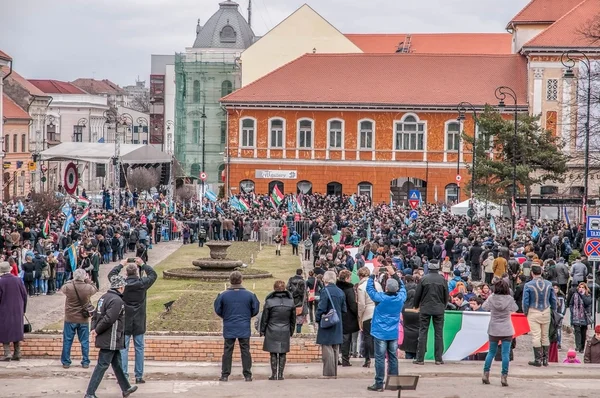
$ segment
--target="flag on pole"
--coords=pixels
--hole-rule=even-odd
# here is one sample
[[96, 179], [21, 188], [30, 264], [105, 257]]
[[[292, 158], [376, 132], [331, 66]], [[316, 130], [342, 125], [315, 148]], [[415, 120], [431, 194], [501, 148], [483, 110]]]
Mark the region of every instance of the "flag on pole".
[[75, 220], [75, 219], [71, 213], [69, 213], [66, 217], [65, 221], [63, 225], [63, 231], [67, 234], [71, 225]]
[[295, 202], [296, 207], [296, 211], [300, 214], [303, 214], [304, 211], [302, 206], [300, 197], [298, 196], [297, 195]]
[[289, 196], [287, 200], [288, 212], [290, 213], [294, 212], [294, 207], [292, 203], [292, 198], [290, 197]]
[[564, 214], [565, 220], [568, 226], [569, 225], [570, 227], [570, 221], [567, 209], [567, 207], [564, 207]]
[[23, 204], [21, 200], [19, 200], [17, 210], [18, 210], [18, 214], [21, 215], [24, 211], [25, 209]]
[[269, 199], [269, 201], [273, 208], [276, 210], [278, 209], [278, 207], [275, 202], [272, 196], [270, 196]]
[[216, 200], [218, 199], [216, 194], [210, 190], [207, 190], [204, 195], [207, 198], [211, 201], [214, 202], [218, 201]]
[[47, 238], [49, 236], [50, 232], [50, 217], [48, 212], [47, 217], [43, 225], [42, 233], [44, 237], [45, 238]]
[[497, 235], [497, 230], [495, 221], [494, 216], [491, 216], [490, 221], [490, 230], [491, 228], [495, 235]]
[[390, 189], [389, 195], [390, 193], [390, 207], [393, 208], [393, 194], [391, 190]]
[[277, 185], [276, 184], [273, 188], [273, 190], [271, 196], [275, 203], [279, 206], [282, 202], [284, 198], [284, 196], [279, 189]]
[[356, 207], [356, 201], [354, 197], [354, 194], [348, 199], [350, 204], [354, 207]]
[[84, 208], [89, 207], [90, 203], [90, 202], [88, 199], [81, 196], [80, 196], [76, 198], [77, 205], [82, 207]]
[[62, 207], [61, 210], [63, 214], [67, 217], [71, 214], [72, 211], [70, 206], [69, 203], [65, 203]]
[[85, 208], [82, 214], [77, 217], [76, 221], [78, 222], [82, 222], [86, 220], [89, 216], [89, 208]]
[[223, 215], [225, 214], [221, 207], [217, 206], [215, 206], [216, 209], [219, 214]]
[[239, 206], [242, 211], [248, 211], [250, 207], [248, 203], [247, 203], [245, 199], [241, 198], [242, 199], [239, 199]]
[[540, 231], [537, 225], [535, 225], [532, 230], [532, 231], [531, 235], [532, 239], [536, 240], [540, 233]]
[[230, 206], [235, 209], [239, 211], [241, 211], [240, 203], [238, 199], [234, 196], [231, 196], [230, 199]]
[[74, 272], [76, 268], [77, 263], [76, 244], [77, 243], [73, 243], [69, 247], [65, 249], [64, 254], [66, 256], [68, 256], [71, 268], [71, 272]]

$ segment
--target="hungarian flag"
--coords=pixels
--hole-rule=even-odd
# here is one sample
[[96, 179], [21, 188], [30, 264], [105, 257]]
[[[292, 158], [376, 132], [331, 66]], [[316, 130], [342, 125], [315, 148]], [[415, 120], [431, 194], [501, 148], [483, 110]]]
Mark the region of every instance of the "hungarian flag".
[[299, 196], [297, 196], [295, 200], [295, 205], [297, 213], [302, 214], [303, 212], [303, 208], [301, 202], [301, 200]]
[[50, 234], [50, 219], [49, 212], [43, 226], [42, 233], [44, 237], [44, 238], [48, 238], [48, 237]]
[[81, 222], [85, 220], [89, 217], [89, 208], [85, 208], [82, 214], [77, 217], [76, 222]]
[[275, 202], [272, 196], [270, 198], [269, 196], [269, 201], [271, 205], [272, 205], [275, 210], [279, 209], [278, 208], [278, 207]]
[[87, 198], [80, 196], [76, 198], [77, 204], [77, 205], [82, 207], [84, 208], [89, 207], [90, 203], [90, 202]]
[[[459, 361], [473, 354], [489, 351], [489, 337], [487, 333], [491, 315], [490, 312], [473, 312], [445, 311], [443, 334], [444, 340], [444, 348], [443, 359], [450, 361]], [[511, 318], [515, 333], [513, 337], [518, 337], [530, 331], [528, 321], [524, 314], [512, 313]], [[434, 360], [434, 331], [432, 323], [429, 329], [427, 344], [427, 349], [425, 359]]]
[[249, 209], [249, 205], [246, 201], [245, 199], [241, 198], [239, 200], [239, 208], [243, 211], [248, 211]]
[[279, 206], [282, 203], [284, 196], [279, 189], [277, 185], [275, 185], [272, 192], [271, 197], [275, 203], [276, 204]]

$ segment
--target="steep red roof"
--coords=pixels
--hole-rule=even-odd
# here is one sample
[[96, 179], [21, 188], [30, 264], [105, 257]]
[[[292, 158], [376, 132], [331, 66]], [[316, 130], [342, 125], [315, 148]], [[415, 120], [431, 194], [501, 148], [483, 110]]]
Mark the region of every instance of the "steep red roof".
[[529, 23], [534, 24], [553, 23], [559, 19], [583, 1], [584, 0], [531, 0], [508, 24], [506, 28], [508, 29], [518, 24], [525, 24]]
[[431, 53], [440, 54], [510, 54], [512, 46], [512, 36], [507, 33], [433, 33], [431, 34], [345, 34], [345, 36], [366, 53], [395, 53], [402, 44], [408, 40], [409, 35], [411, 42], [409, 52], [423, 54]]
[[0, 50], [0, 58], [4, 59], [9, 61], [13, 59], [12, 58], [4, 52]]
[[580, 29], [593, 19], [598, 17], [600, 13], [600, 2], [597, 0], [585, 0], [541, 33], [532, 39], [522, 47], [527, 48], [575, 48], [598, 47], [598, 45], [593, 43], [592, 39], [586, 37], [581, 33]]
[[[32, 95], [47, 97], [47, 95], [42, 91], [26, 79], [20, 75], [14, 70], [13, 70], [9, 78], [13, 80], [22, 87], [26, 90]], [[2, 70], [5, 75], [9, 72], [9, 67], [5, 66], [6, 67], [2, 67]]]
[[29, 79], [29, 83], [30, 82], [44, 92], [50, 94], [86, 94], [86, 92], [77, 87], [70, 83], [54, 80], [33, 79]]
[[15, 103], [7, 94], [3, 94], [2, 98], [3, 104], [3, 117], [10, 119], [24, 119], [28, 120], [30, 118], [29, 114]]
[[525, 56], [512, 55], [367, 54], [307, 54], [221, 99], [223, 103], [319, 104], [408, 105], [454, 107], [462, 101], [469, 101], [475, 105], [494, 104], [498, 102], [494, 94], [496, 88], [503, 85], [510, 86], [516, 91], [520, 105], [526, 105], [527, 95], [527, 68]]
[[122, 89], [116, 84], [107, 79], [100, 80], [85, 78], [80, 78], [70, 83], [91, 94], [106, 94], [125, 95], [126, 91]]

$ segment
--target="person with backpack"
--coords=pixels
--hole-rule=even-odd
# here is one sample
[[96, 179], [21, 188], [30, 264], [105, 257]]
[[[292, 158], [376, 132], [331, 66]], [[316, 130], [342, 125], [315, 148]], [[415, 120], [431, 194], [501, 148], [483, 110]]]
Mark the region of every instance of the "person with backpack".
[[308, 295], [307, 302], [308, 306], [309, 320], [311, 324], [316, 325], [315, 322], [316, 309], [317, 309], [320, 298], [320, 292], [323, 287], [323, 283], [319, 279], [314, 270], [310, 270], [306, 282], [306, 291], [308, 291]]
[[207, 231], [204, 227], [204, 225], [200, 225], [198, 232], [198, 245], [199, 247], [203, 247], [206, 241], [207, 235]]
[[311, 252], [312, 246], [312, 241], [310, 238], [306, 238], [303, 243], [304, 247], [304, 260], [306, 261], [310, 261]]
[[300, 241], [300, 237], [296, 231], [292, 231], [292, 233], [289, 239], [289, 243], [291, 244], [292, 248], [292, 255], [298, 255], [298, 246]]
[[[305, 281], [303, 277], [303, 270], [300, 268], [296, 270], [296, 273], [293, 277], [289, 278], [286, 288], [292, 295], [294, 302], [297, 317], [302, 316], [304, 311], [303, 308], [306, 297], [306, 285]], [[301, 332], [301, 327], [303, 322], [299, 324], [297, 318], [296, 327], [296, 332], [299, 333]]]

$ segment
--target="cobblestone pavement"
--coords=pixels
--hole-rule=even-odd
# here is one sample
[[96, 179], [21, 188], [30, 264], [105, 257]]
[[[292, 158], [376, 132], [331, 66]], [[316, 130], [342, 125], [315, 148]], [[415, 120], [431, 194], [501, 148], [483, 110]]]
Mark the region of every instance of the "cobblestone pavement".
[[[27, 311], [26, 315], [35, 330], [42, 330], [47, 326], [63, 320], [64, 312], [64, 295], [61, 292], [51, 295], [33, 297], [28, 300]], [[153, 249], [149, 251], [149, 262], [152, 266], [156, 265], [178, 249], [181, 245], [181, 241], [171, 241], [157, 244], [153, 246]], [[107, 276], [110, 271], [117, 263], [101, 264], [100, 267], [99, 277], [100, 283], [100, 292], [93, 297], [93, 300], [97, 300], [108, 288]]]

